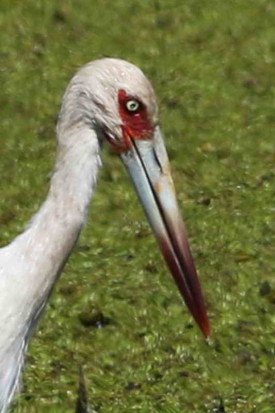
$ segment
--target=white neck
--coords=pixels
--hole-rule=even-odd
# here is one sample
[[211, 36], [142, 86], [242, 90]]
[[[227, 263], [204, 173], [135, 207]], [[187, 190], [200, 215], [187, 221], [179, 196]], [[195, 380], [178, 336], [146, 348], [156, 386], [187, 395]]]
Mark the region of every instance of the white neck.
[[82, 128], [78, 126], [66, 135], [66, 144], [62, 144], [62, 136], [58, 136], [60, 142], [55, 170], [52, 177], [48, 197], [37, 214], [33, 217], [27, 230], [16, 238], [11, 244], [0, 250], [0, 288], [2, 292], [0, 296], [0, 309], [6, 309], [0, 313], [0, 413], [5, 412], [17, 386], [24, 355], [29, 337], [60, 273], [77, 240], [79, 234], [85, 222], [90, 201], [95, 188], [98, 172], [101, 165], [100, 156], [100, 144], [95, 132], [86, 126]]
[[56, 275], [71, 251], [86, 220], [89, 204], [95, 188], [98, 173], [101, 163], [99, 153], [100, 149], [98, 140], [94, 131], [87, 128], [74, 131], [71, 144], [59, 147], [56, 165], [51, 181], [48, 197], [37, 214], [33, 218], [28, 229], [21, 236], [28, 251], [28, 260], [31, 255], [33, 259], [38, 265], [36, 277], [43, 279], [42, 274], [46, 260], [51, 261], [51, 271], [54, 264], [54, 269], [53, 273], [47, 275], [47, 283], [51, 284], [55, 281]]

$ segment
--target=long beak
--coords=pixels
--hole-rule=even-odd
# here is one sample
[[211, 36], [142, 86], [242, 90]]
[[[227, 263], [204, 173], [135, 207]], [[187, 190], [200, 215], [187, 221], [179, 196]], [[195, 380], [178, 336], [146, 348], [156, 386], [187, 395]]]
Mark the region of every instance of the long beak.
[[173, 181], [171, 176], [169, 162], [164, 142], [159, 127], [155, 131], [153, 140], [131, 139], [131, 149], [125, 152], [120, 155], [133, 182], [150, 224], [159, 243], [162, 253], [187, 306], [206, 338], [210, 335], [211, 330], [201, 289], [196, 270], [191, 253], [183, 221], [181, 217], [177, 203]]

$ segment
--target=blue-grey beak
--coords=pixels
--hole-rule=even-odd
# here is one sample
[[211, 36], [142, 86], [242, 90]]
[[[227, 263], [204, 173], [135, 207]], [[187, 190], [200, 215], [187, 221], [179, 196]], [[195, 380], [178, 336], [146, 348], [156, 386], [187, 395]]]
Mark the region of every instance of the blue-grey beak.
[[173, 181], [171, 175], [169, 162], [164, 142], [159, 128], [157, 127], [154, 133], [154, 138], [149, 140], [135, 139], [131, 139], [132, 145], [131, 149], [121, 154], [121, 158], [133, 182], [139, 198], [142, 204], [150, 224], [157, 239], [162, 253], [186, 304], [201, 330], [207, 338], [210, 334], [211, 330], [204, 300], [189, 245], [184, 224], [177, 203]]

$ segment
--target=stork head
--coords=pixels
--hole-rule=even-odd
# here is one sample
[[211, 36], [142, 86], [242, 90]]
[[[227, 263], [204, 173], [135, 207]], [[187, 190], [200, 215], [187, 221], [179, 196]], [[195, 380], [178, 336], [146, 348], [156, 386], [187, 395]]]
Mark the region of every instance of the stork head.
[[87, 124], [96, 131], [100, 139], [106, 139], [120, 156], [133, 182], [148, 219], [158, 241], [163, 255], [188, 308], [205, 336], [210, 336], [210, 326], [200, 285], [190, 249], [183, 221], [180, 214], [176, 199], [167, 153], [158, 122], [158, 109], [154, 92], [150, 83], [141, 70], [132, 64], [118, 59], [102, 59], [90, 63], [81, 68], [69, 85], [64, 97], [59, 126], [61, 133], [64, 128], [69, 129], [76, 125]]
[[59, 128], [65, 127], [66, 130], [84, 120], [86, 123], [90, 123], [92, 127], [96, 127], [112, 145], [115, 151], [121, 153], [129, 148], [129, 137], [134, 135], [138, 139], [142, 137], [146, 139], [152, 137], [155, 126], [158, 124], [158, 109], [153, 88], [148, 80], [140, 69], [131, 63], [119, 59], [105, 58], [106, 59], [97, 60], [87, 64], [80, 69], [70, 82], [64, 97], [60, 117]]

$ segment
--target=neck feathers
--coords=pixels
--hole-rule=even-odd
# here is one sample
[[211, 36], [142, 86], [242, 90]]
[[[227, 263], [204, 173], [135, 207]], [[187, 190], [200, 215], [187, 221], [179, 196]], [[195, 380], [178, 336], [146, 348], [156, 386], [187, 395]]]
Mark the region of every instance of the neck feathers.
[[75, 129], [71, 128], [68, 133], [65, 145], [65, 129], [60, 139], [57, 160], [50, 187], [48, 197], [37, 214], [33, 217], [27, 230], [16, 238], [11, 244], [0, 250], [0, 288], [2, 292], [0, 298], [0, 325], [1, 329], [0, 342], [0, 413], [5, 412], [17, 387], [24, 356], [31, 332], [35, 326], [57, 279], [65, 264], [75, 244], [86, 219], [89, 204], [95, 189], [98, 172], [101, 166], [99, 142], [95, 132], [89, 128], [78, 125]]

